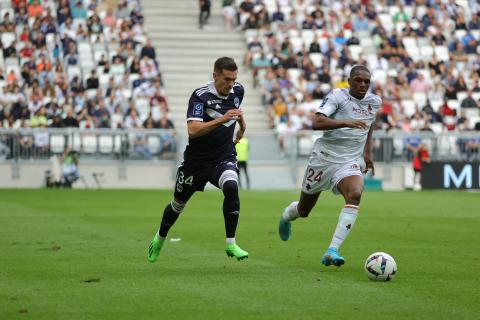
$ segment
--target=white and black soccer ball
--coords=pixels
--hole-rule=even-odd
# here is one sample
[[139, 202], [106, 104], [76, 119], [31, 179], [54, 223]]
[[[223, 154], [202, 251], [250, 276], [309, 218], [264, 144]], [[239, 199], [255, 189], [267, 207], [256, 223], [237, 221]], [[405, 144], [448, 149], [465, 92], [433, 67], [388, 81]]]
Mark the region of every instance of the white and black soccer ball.
[[364, 268], [367, 275], [371, 280], [382, 281], [388, 281], [394, 278], [396, 274], [397, 270], [397, 266], [395, 261], [393, 257], [388, 254], [384, 252], [375, 252], [368, 257], [365, 262]]

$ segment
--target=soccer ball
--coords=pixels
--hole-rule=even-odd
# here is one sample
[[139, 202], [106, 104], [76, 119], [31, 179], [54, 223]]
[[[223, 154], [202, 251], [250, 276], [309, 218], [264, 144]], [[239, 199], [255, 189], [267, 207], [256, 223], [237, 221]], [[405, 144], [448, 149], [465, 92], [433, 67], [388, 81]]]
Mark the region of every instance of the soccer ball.
[[397, 270], [397, 266], [395, 261], [393, 257], [388, 254], [384, 252], [375, 252], [366, 259], [364, 268], [367, 275], [371, 280], [382, 281], [388, 281], [394, 278], [396, 274]]

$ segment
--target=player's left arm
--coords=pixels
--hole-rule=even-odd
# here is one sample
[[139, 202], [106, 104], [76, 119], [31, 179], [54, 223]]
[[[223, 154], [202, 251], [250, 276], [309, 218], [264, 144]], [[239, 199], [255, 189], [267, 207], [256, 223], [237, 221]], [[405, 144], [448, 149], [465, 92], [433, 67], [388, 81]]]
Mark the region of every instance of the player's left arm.
[[372, 140], [373, 130], [375, 122], [373, 122], [369, 130], [364, 150], [364, 159], [366, 166], [364, 173], [367, 173], [370, 168], [372, 172], [372, 175], [374, 175], [374, 166], [372, 153], [373, 149], [373, 138]]
[[[234, 143], [236, 144], [240, 141], [244, 134], [246, 129], [246, 123], [243, 112], [242, 112], [238, 118], [237, 122], [239, 123], [239, 130], [237, 131], [236, 136]], [[237, 87], [240, 103], [240, 105], [243, 100], [244, 94], [244, 88], [238, 82], [236, 86]]]
[[234, 143], [236, 144], [240, 141], [244, 134], [246, 129], [246, 124], [243, 113], [238, 117], [237, 123], [238, 121], [239, 125], [239, 129], [237, 131], [235, 141]]

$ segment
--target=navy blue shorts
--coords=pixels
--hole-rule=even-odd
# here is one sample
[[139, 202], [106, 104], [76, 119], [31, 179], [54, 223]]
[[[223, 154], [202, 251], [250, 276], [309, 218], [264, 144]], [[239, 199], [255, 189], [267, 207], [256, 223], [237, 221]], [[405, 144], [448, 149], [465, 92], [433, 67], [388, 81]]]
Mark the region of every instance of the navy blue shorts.
[[219, 189], [219, 179], [223, 172], [227, 170], [232, 170], [238, 173], [238, 169], [237, 162], [231, 161], [225, 161], [209, 167], [201, 167], [190, 164], [182, 163], [177, 171], [174, 195], [175, 198], [181, 201], [188, 201], [195, 191], [203, 191], [208, 181]]

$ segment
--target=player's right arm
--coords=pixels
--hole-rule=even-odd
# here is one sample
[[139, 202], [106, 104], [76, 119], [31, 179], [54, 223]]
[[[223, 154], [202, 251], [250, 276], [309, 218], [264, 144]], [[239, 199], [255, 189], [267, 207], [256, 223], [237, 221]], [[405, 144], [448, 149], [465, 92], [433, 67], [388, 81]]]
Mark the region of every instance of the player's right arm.
[[360, 120], [335, 120], [330, 118], [325, 115], [320, 113], [316, 113], [314, 117], [312, 126], [314, 130], [330, 130], [347, 127], [349, 128], [353, 128], [366, 129], [367, 127], [366, 123]]
[[221, 117], [208, 122], [204, 122], [197, 120], [189, 120], [187, 124], [189, 138], [196, 138], [204, 135], [210, 132], [214, 129], [227, 122], [231, 120], [237, 120], [242, 113], [239, 109], [232, 109], [228, 111]]
[[337, 110], [339, 106], [339, 103], [333, 91], [327, 95], [327, 96], [319, 107], [313, 119], [312, 124], [312, 128], [315, 130], [330, 130], [347, 127], [350, 128], [355, 128], [366, 129], [367, 127], [366, 123], [360, 120], [339, 120], [331, 119], [330, 116], [334, 114]]
[[204, 102], [194, 93], [190, 99], [187, 114], [187, 127], [189, 138], [196, 138], [207, 134], [224, 123], [225, 123], [231, 120], [236, 120], [242, 115], [242, 111], [238, 109], [232, 109], [227, 111], [223, 116], [213, 120], [207, 122], [203, 122], [204, 116]]

